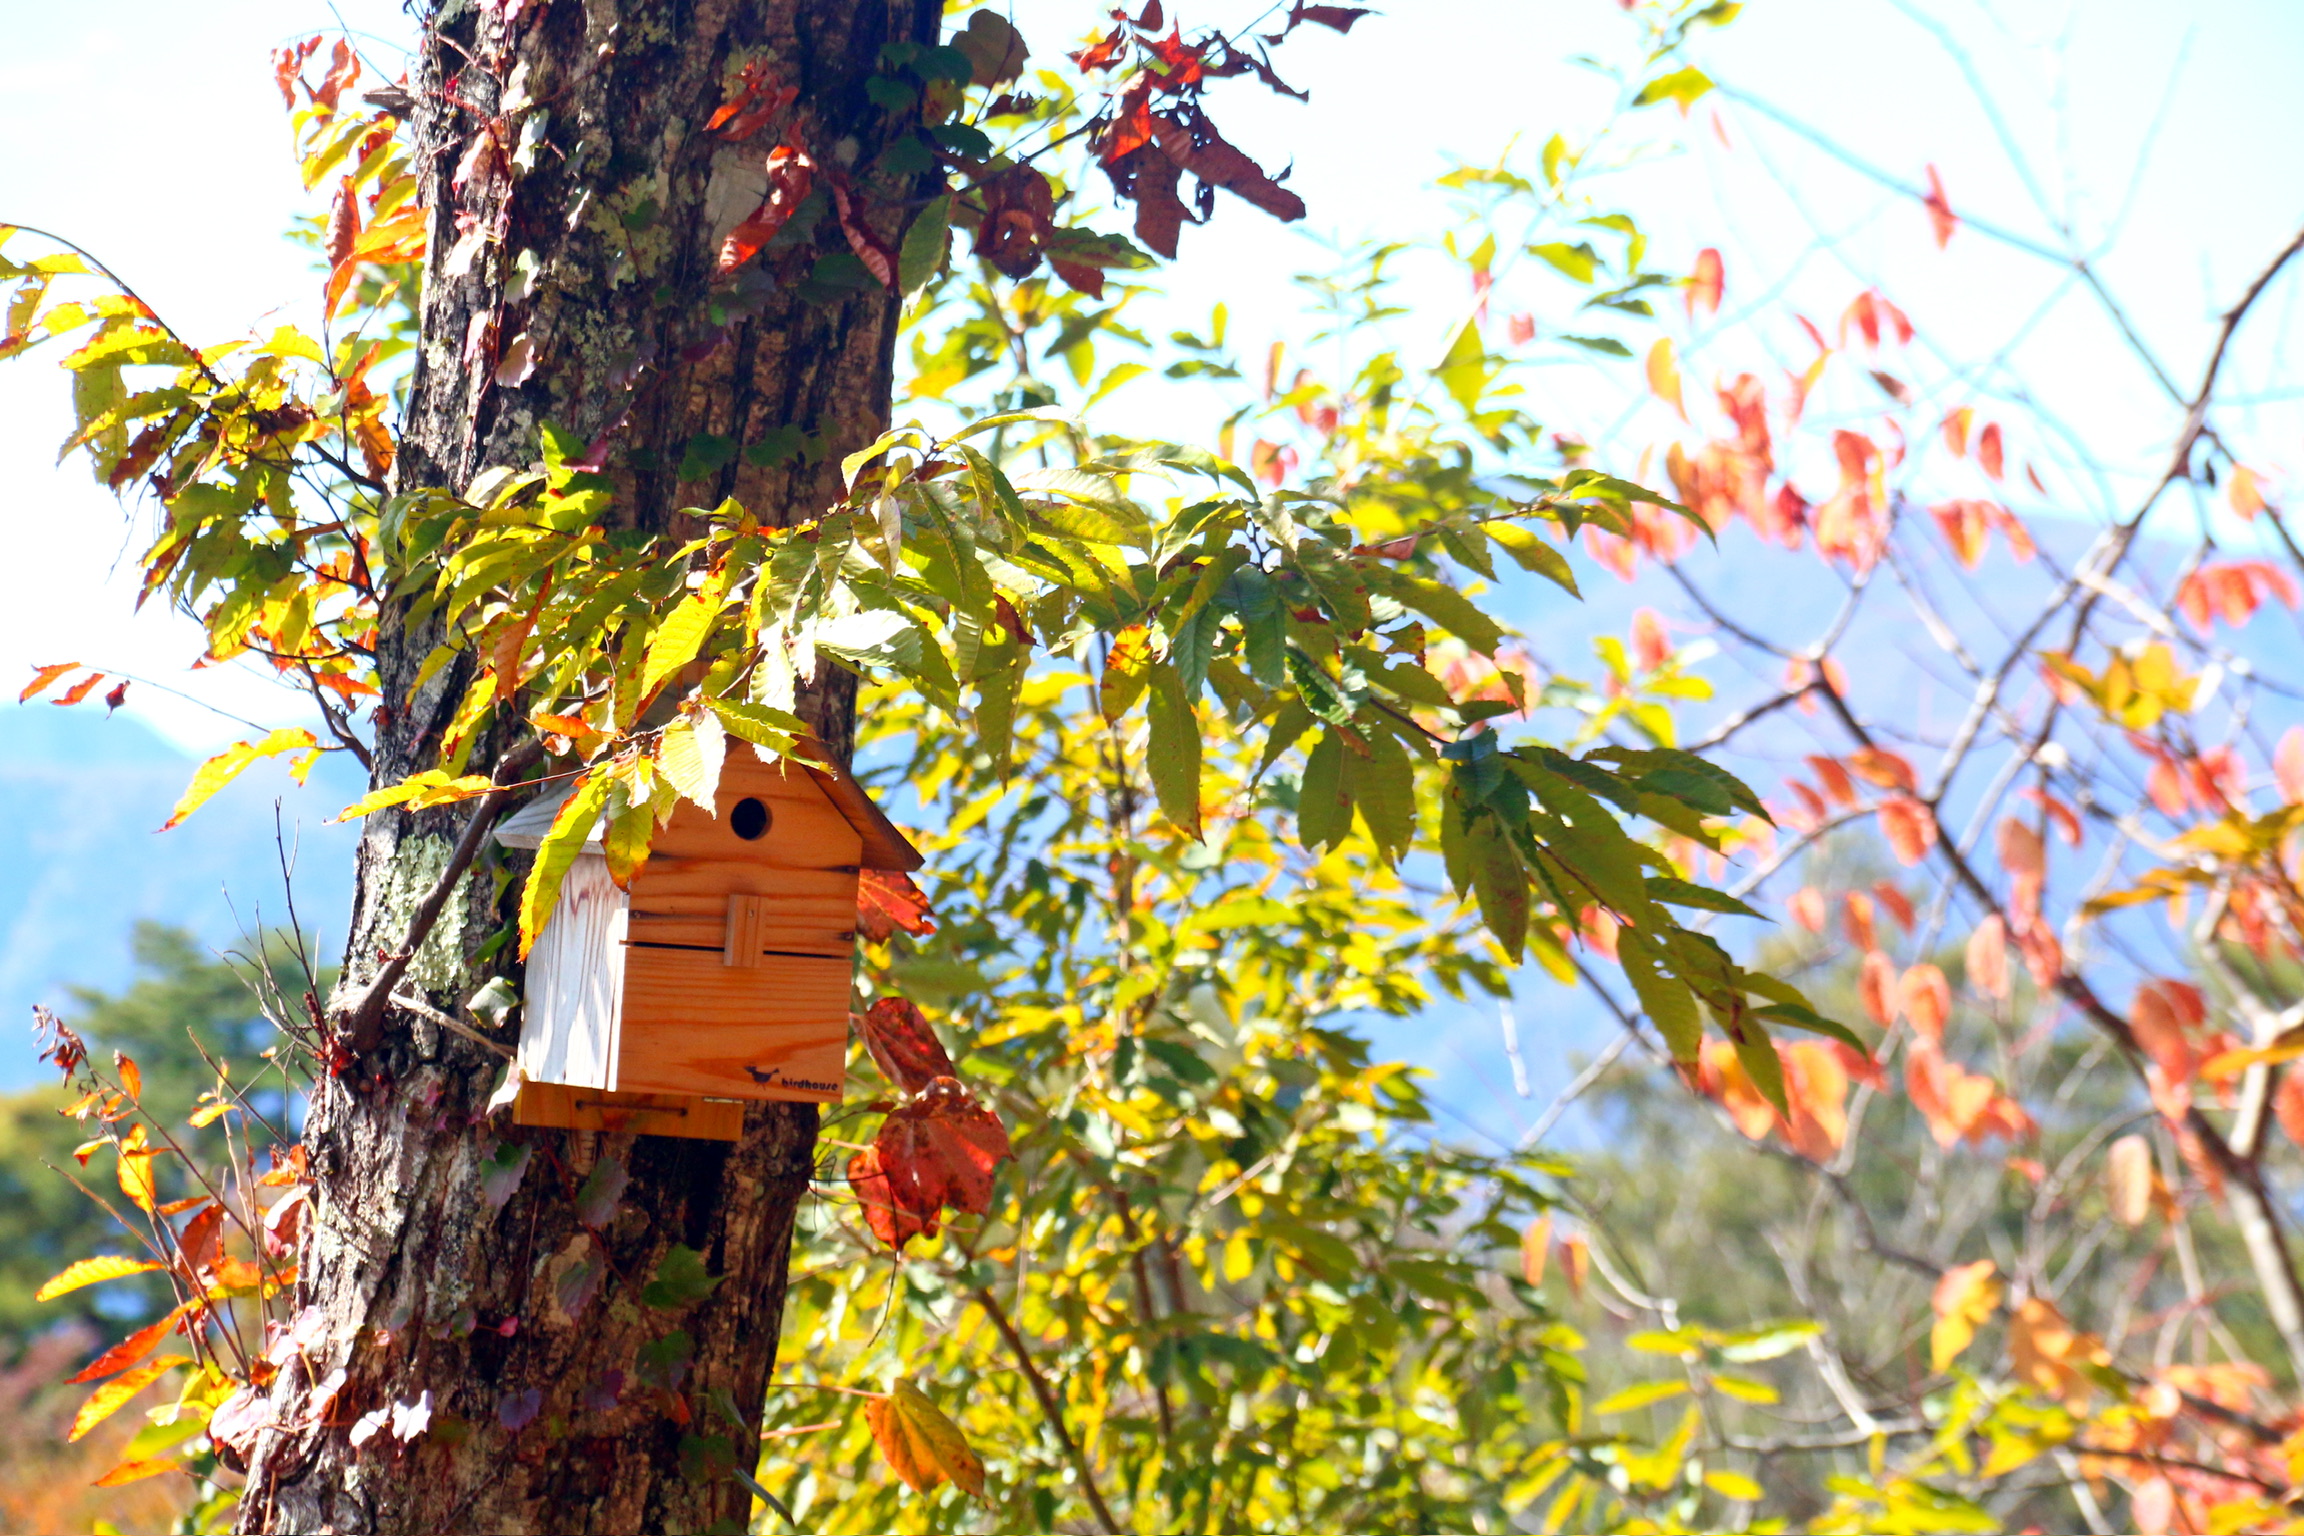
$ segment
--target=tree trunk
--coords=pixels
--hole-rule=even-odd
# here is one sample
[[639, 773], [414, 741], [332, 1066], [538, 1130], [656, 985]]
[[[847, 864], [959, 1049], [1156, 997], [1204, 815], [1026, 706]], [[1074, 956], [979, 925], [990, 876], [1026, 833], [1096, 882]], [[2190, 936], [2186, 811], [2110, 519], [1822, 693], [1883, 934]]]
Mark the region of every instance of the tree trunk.
[[[397, 488], [464, 487], [487, 468], [533, 464], [547, 421], [599, 446], [617, 489], [613, 523], [656, 536], [687, 531], [680, 509], [737, 497], [765, 523], [813, 517], [841, 495], [838, 460], [885, 428], [898, 300], [846, 254], [838, 218], [822, 218], [810, 246], [770, 251], [728, 279], [714, 272], [723, 236], [759, 205], [775, 130], [734, 145], [703, 131], [746, 62], [797, 89], [798, 136], [816, 160], [853, 176], [861, 215], [892, 249], [927, 182], [872, 171], [879, 150], [913, 121], [873, 105], [864, 88], [889, 40], [935, 41], [939, 0], [436, 0], [411, 94], [432, 242]], [[252, 1456], [240, 1529], [271, 1532], [605, 1532], [742, 1530], [761, 1405], [777, 1345], [795, 1215], [810, 1186], [817, 1118], [811, 1105], [754, 1104], [736, 1144], [525, 1129], [482, 1114], [503, 1058], [396, 1007], [376, 1044], [320, 1083], [306, 1129], [317, 1206], [267, 1430]], [[439, 875], [472, 807], [372, 816], [362, 846], [343, 997], [357, 996]], [[379, 639], [378, 785], [430, 766], [472, 660], [416, 680], [439, 635], [388, 609]], [[400, 986], [455, 1012], [503, 959], [476, 958], [515, 912], [523, 866], [489, 847], [458, 888]], [[803, 689], [797, 706], [839, 756], [853, 744], [853, 681], [833, 671]], [[651, 1305], [642, 1294], [672, 1244], [698, 1249], [718, 1288], [686, 1307]], [[525, 728], [507, 711], [472, 759], [479, 772], [515, 748]], [[789, 445], [791, 427], [810, 437], [805, 454], [761, 464], [718, 445]]]

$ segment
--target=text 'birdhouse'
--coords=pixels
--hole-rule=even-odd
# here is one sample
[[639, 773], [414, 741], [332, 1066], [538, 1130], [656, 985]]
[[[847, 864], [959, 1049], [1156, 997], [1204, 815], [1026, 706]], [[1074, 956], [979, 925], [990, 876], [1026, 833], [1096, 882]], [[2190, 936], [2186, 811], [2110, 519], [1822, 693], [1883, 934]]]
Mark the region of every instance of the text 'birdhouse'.
[[[517, 1064], [524, 1080], [515, 1108], [517, 1123], [733, 1139], [741, 1132], [744, 1100], [838, 1101], [843, 1091], [860, 870], [911, 871], [923, 858], [844, 769], [788, 759], [772, 764], [735, 751], [721, 770], [713, 816], [686, 800], [657, 832], [646, 861], [622, 891], [611, 880], [598, 826], [564, 879], [555, 907], [530, 952]], [[506, 847], [535, 849], [550, 829], [564, 797], [546, 796], [507, 819], [494, 835]]]

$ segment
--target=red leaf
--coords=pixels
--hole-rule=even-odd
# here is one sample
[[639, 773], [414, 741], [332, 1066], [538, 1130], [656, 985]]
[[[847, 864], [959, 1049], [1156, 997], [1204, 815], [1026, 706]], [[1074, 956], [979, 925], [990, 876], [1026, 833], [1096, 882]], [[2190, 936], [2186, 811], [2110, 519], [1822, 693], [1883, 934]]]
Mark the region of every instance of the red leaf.
[[324, 253], [331, 268], [341, 265], [349, 256], [360, 232], [357, 195], [349, 176], [340, 179], [339, 187], [332, 203], [323, 248]]
[[1204, 182], [1221, 187], [1286, 223], [1303, 219], [1307, 211], [1303, 200], [1262, 171], [1248, 156], [1220, 136], [1204, 117], [1194, 132], [1166, 118], [1154, 118], [1153, 129], [1158, 148], [1169, 159]]
[[796, 87], [777, 85], [773, 74], [764, 63], [755, 62], [745, 65], [739, 76], [739, 95], [716, 111], [706, 124], [706, 131], [729, 142], [739, 142], [749, 138], [766, 126], [797, 98]]
[[1204, 49], [1182, 43], [1179, 31], [1173, 31], [1166, 39], [1147, 39], [1144, 45], [1158, 66], [1156, 77], [1160, 89], [1173, 93], [1199, 83], [1205, 74]]
[[885, 1078], [904, 1093], [921, 1093], [938, 1079], [954, 1077], [954, 1067], [940, 1040], [920, 1010], [908, 1000], [894, 996], [885, 996], [875, 1000], [862, 1020], [862, 1034], [868, 1050]]
[[996, 593], [994, 601], [997, 620], [1007, 631], [1019, 646], [1029, 652], [1033, 644], [1032, 635], [1023, 618], [1009, 598], [1003, 594]]
[[1087, 48], [1072, 52], [1069, 56], [1075, 66], [1083, 70], [1102, 70], [1111, 68], [1126, 50], [1127, 36], [1125, 28], [1116, 25], [1111, 33], [1099, 42]]
[[1129, 188], [1137, 206], [1133, 230], [1148, 248], [1169, 259], [1176, 257], [1180, 230], [1189, 215], [1177, 191], [1181, 168], [1161, 154], [1148, 150], [1138, 152]]
[[1012, 1155], [1004, 1126], [953, 1078], [939, 1077], [917, 1099], [893, 1111], [884, 1122], [871, 1151], [852, 1158], [849, 1173], [874, 1232], [892, 1247], [900, 1247], [914, 1232], [934, 1236], [945, 1208], [979, 1214], [989, 1210], [993, 1173], [998, 1163]]
[[896, 285], [895, 253], [883, 243], [857, 213], [846, 186], [838, 179], [832, 182], [832, 191], [841, 227], [850, 247], [876, 279], [893, 292]]
[[813, 183], [813, 163], [805, 153], [786, 144], [772, 151], [767, 160], [769, 184], [766, 196], [752, 215], [732, 229], [723, 242], [716, 270], [724, 276], [750, 260], [782, 227], [810, 191]]
[[863, 869], [858, 876], [858, 925], [870, 942], [885, 942], [898, 929], [918, 937], [934, 933], [936, 927], [927, 897], [908, 874]]
[[124, 702], [129, 685], [128, 681], [123, 680], [106, 693], [104, 700], [108, 715], [117, 710]]
[[1857, 798], [1853, 781], [1846, 770], [1833, 758], [1810, 754], [1805, 761], [1816, 774], [1825, 793], [1833, 803], [1843, 806], [1853, 806]]
[[1724, 297], [1724, 268], [1719, 250], [1707, 247], [1699, 252], [1685, 295], [1686, 311], [1692, 319], [1700, 308], [1708, 314], [1716, 314]]
[[979, 185], [985, 211], [975, 233], [975, 254], [1009, 277], [1019, 279], [1029, 275], [1039, 263], [1043, 241], [1054, 220], [1054, 196], [1045, 175], [1030, 166], [1019, 163]]
[[1902, 929], [1909, 933], [1913, 927], [1916, 914], [1910, 901], [1902, 891], [1889, 880], [1882, 879], [1875, 882], [1872, 888], [1874, 895], [1881, 905], [1888, 910]]
[[1357, 21], [1372, 13], [1369, 9], [1324, 4], [1308, 5], [1298, 4], [1292, 10], [1289, 22], [1290, 29], [1303, 22], [1312, 22], [1346, 34]]
[[340, 39], [332, 49], [330, 70], [320, 86], [310, 93], [314, 101], [333, 110], [337, 107], [341, 92], [357, 78], [360, 68], [357, 58], [348, 42]]
[[1941, 250], [1946, 247], [1960, 220], [1951, 209], [1937, 168], [1931, 164], [1926, 167], [1928, 191], [1923, 201], [1928, 214], [1935, 242]]
[[2004, 449], [2001, 427], [1996, 423], [1990, 423], [1982, 431], [1976, 443], [1978, 460], [1988, 475], [1996, 481], [2002, 479], [2004, 474]]
[[275, 82], [282, 95], [285, 106], [293, 110], [296, 104], [295, 87], [299, 80], [302, 65], [320, 45], [321, 38], [314, 36], [294, 46], [275, 49], [272, 54]]

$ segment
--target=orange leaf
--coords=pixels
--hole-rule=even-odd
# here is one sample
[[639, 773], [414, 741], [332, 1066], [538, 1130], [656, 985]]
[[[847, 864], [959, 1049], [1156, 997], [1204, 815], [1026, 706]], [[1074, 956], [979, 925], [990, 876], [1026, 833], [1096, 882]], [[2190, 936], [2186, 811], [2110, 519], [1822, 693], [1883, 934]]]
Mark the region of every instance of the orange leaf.
[[140, 1070], [134, 1060], [115, 1050], [114, 1054], [116, 1067], [119, 1073], [122, 1085], [130, 1100], [135, 1101], [140, 1100], [142, 1084]]
[[984, 1470], [981, 1461], [968, 1446], [957, 1425], [910, 1381], [898, 1380], [886, 1396], [868, 1399], [864, 1410], [870, 1431], [893, 1471], [916, 1492], [923, 1492], [948, 1477], [971, 1496], [984, 1497]]
[[1857, 797], [1853, 781], [1846, 770], [1836, 761], [1830, 757], [1811, 755], [1804, 760], [1816, 774], [1825, 793], [1834, 803], [1845, 807], [1854, 805]]
[[1898, 887], [1889, 880], [1882, 879], [1875, 882], [1872, 888], [1873, 894], [1882, 907], [1887, 909], [1901, 928], [1910, 933], [1915, 921], [1915, 911], [1910, 901]]
[[1960, 407], [1947, 414], [1941, 425], [1942, 435], [1949, 450], [1957, 457], [1965, 457], [1968, 449], [1968, 437], [1974, 414], [1972, 408]]
[[1532, 1287], [1540, 1287], [1544, 1278], [1551, 1241], [1553, 1222], [1552, 1216], [1548, 1213], [1529, 1222], [1522, 1235], [1521, 1252], [1522, 1271], [1525, 1282]]
[[1813, 933], [1821, 933], [1825, 925], [1826, 915], [1825, 899], [1820, 891], [1810, 885], [1797, 890], [1787, 902], [1788, 913], [1799, 924]]
[[1928, 214], [1933, 237], [1940, 250], [1946, 247], [1959, 222], [1958, 216], [1951, 210], [1939, 172], [1932, 163], [1926, 167], [1928, 190], [1923, 202]]
[[1873, 899], [1869, 895], [1859, 892], [1849, 892], [1844, 897], [1843, 927], [1850, 942], [1860, 951], [1871, 951], [1878, 948]]
[[1900, 796], [1882, 801], [1877, 810], [1880, 826], [1894, 856], [1906, 867], [1918, 866], [1937, 839], [1936, 823], [1927, 808], [1916, 799]]
[[1941, 1042], [1948, 1019], [1951, 1002], [1949, 983], [1941, 969], [1933, 964], [1919, 963], [1909, 968], [1900, 980], [1898, 994], [1901, 1009], [1919, 1035], [1937, 1043]]
[[157, 1379], [176, 1367], [193, 1363], [190, 1357], [170, 1354], [104, 1384], [78, 1410], [67, 1438], [76, 1442]]
[[105, 674], [98, 672], [91, 672], [88, 676], [80, 680], [53, 702], [60, 707], [76, 705], [84, 700], [104, 678]]
[[2062, 1400], [2074, 1413], [2083, 1409], [2092, 1391], [2091, 1371], [2109, 1364], [2110, 1356], [2099, 1339], [2074, 1327], [2050, 1301], [2034, 1295], [2021, 1304], [2009, 1326], [2010, 1367], [2018, 1378]]
[[58, 678], [80, 666], [77, 662], [36, 666], [34, 679], [19, 693], [19, 703], [27, 702], [41, 693]]
[[1866, 747], [1851, 753], [1847, 765], [1857, 776], [1878, 787], [1910, 794], [1917, 791], [1916, 774], [1910, 762], [1897, 753], [1876, 747]]
[[94, 1482], [93, 1486], [107, 1488], [120, 1486], [181, 1468], [185, 1463], [180, 1459], [163, 1458], [125, 1462], [112, 1468]]
[[1874, 1022], [1884, 1028], [1890, 1025], [1895, 1017], [1899, 992], [1899, 977], [1893, 961], [1882, 951], [1874, 949], [1866, 953], [1859, 976], [1859, 995], [1863, 1006]]
[[78, 1373], [67, 1379], [69, 1385], [95, 1381], [127, 1368], [151, 1353], [195, 1303], [185, 1303], [104, 1352]]

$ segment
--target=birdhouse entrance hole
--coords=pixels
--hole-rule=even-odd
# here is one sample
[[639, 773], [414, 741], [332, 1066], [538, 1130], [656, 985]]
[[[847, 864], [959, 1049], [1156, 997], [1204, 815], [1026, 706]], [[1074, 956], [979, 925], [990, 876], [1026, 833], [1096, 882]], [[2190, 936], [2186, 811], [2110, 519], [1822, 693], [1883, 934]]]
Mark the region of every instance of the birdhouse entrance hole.
[[736, 836], [747, 841], [756, 841], [765, 836], [772, 826], [773, 819], [766, 802], [756, 797], [747, 796], [736, 803], [729, 815], [729, 826]]

